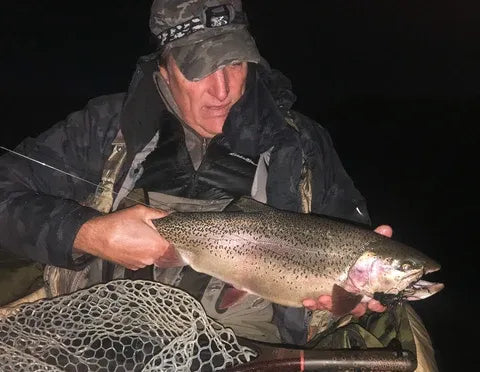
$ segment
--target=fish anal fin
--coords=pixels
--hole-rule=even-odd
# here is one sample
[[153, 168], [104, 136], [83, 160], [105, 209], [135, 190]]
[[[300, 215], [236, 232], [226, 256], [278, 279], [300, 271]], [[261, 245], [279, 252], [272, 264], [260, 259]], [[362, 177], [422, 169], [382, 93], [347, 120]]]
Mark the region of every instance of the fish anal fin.
[[331, 312], [335, 315], [340, 316], [347, 314], [355, 308], [361, 301], [363, 297], [362, 295], [356, 294], [349, 292], [340, 286], [334, 284], [332, 291], [332, 308]]
[[223, 290], [222, 290], [220, 303], [216, 306], [220, 310], [225, 310], [239, 302], [248, 294], [248, 292], [241, 290], [235, 288], [229, 285], [226, 285]]

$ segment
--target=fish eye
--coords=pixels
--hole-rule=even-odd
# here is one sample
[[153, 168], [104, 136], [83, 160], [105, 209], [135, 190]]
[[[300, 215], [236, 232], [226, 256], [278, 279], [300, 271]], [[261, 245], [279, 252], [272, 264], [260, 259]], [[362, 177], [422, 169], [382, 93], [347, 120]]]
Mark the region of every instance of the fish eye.
[[414, 267], [414, 263], [410, 261], [404, 261], [401, 265], [400, 267], [402, 271], [406, 271], [410, 270]]

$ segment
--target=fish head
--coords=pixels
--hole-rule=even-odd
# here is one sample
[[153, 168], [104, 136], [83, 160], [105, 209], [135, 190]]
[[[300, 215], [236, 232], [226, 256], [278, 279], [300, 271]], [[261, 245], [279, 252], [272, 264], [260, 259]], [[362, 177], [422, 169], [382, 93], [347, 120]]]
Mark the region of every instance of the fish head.
[[348, 273], [348, 283], [356, 292], [373, 298], [378, 296], [378, 294], [391, 295], [409, 300], [414, 300], [429, 297], [444, 288], [442, 283], [432, 283], [420, 279], [426, 274], [440, 270], [441, 265], [422, 253], [397, 241], [382, 237], [380, 241], [369, 244], [366, 251], [359, 257]]

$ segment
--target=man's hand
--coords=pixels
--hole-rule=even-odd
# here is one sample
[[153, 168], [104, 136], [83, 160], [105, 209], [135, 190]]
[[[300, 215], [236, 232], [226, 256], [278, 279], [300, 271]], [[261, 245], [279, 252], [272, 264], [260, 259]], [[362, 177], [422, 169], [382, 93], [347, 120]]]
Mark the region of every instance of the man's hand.
[[[325, 310], [332, 311], [332, 297], [328, 295], [324, 295], [319, 297], [317, 301], [313, 299], [305, 299], [302, 304], [307, 308], [311, 310]], [[386, 307], [382, 305], [379, 301], [373, 299], [366, 303], [359, 303], [351, 312], [352, 316], [360, 317], [365, 314], [366, 310], [369, 309], [376, 312], [382, 312], [386, 310]], [[374, 231], [382, 235], [386, 236], [390, 238], [392, 236], [393, 232], [392, 228], [387, 225], [379, 225]]]
[[162, 267], [172, 267], [184, 265], [182, 261], [171, 244], [164, 239], [157, 231], [151, 220], [164, 217], [169, 213], [138, 205], [89, 220], [81, 227], [74, 241], [74, 248], [77, 252], [90, 254], [121, 265], [132, 270], [136, 270], [152, 264]]

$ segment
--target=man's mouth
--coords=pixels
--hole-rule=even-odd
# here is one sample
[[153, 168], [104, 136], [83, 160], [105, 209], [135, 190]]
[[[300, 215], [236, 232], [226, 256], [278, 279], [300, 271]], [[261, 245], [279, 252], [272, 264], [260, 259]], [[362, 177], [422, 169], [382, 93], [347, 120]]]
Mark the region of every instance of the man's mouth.
[[226, 116], [228, 113], [230, 108], [230, 104], [226, 104], [224, 105], [220, 105], [204, 106], [205, 110], [207, 111], [209, 115], [216, 116]]

